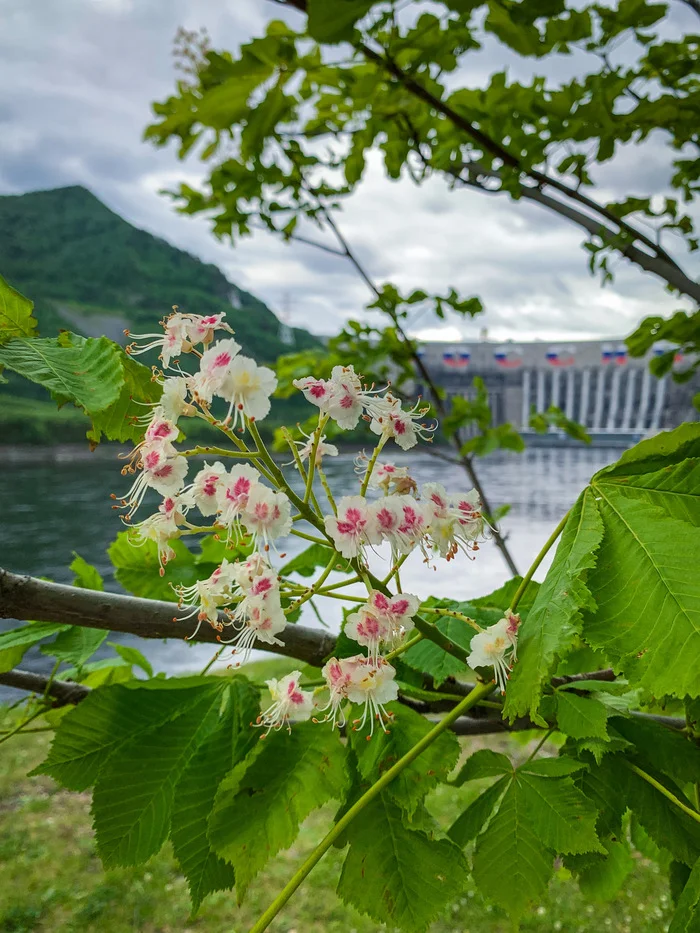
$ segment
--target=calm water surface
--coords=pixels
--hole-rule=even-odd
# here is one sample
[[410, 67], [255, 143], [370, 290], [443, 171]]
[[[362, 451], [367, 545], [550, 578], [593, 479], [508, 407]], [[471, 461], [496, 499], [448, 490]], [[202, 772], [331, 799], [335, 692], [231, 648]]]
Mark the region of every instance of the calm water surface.
[[[66, 448], [40, 449], [32, 447], [0, 460], [0, 567], [70, 584], [72, 575], [68, 568], [74, 550], [96, 566], [105, 579], [107, 589], [119, 591], [105, 550], [122, 527], [117, 514], [112, 510], [109, 492], [125, 492], [115, 453], [105, 450], [92, 455]], [[501, 524], [521, 574], [594, 472], [619, 457], [620, 449], [529, 449], [519, 455], [505, 452], [491, 456], [479, 464], [480, 475], [494, 507], [508, 502], [512, 508]], [[422, 597], [432, 594], [461, 599], [487, 594], [502, 584], [510, 575], [494, 543], [485, 543], [473, 561], [462, 556], [452, 562], [437, 561], [438, 573], [423, 563], [419, 553], [411, 555], [402, 572], [403, 588]], [[179, 672], [197, 670], [213, 655], [210, 645], [191, 645], [178, 641], [151, 641], [125, 635], [109, 639], [136, 644], [148, 657], [156, 671]], [[461, 469], [423, 453], [391, 454], [395, 463], [409, 466], [419, 484], [436, 480], [455, 492], [469, 487]], [[359, 488], [349, 453], [327, 462], [327, 473], [336, 497], [357, 492]], [[331, 630], [338, 630], [342, 603], [327, 599], [319, 602], [324, 621]], [[46, 670], [52, 662], [36, 649], [26, 655], [22, 667], [33, 670]], [[284, 543], [284, 549], [290, 557], [308, 545], [293, 536]], [[388, 567], [385, 553], [371, 558], [379, 571]], [[311, 610], [301, 620], [312, 627], [320, 624]], [[541, 579], [548, 565], [544, 563], [536, 576]], [[104, 646], [101, 650], [103, 657], [113, 652]], [[12, 625], [0, 621], [0, 630]]]

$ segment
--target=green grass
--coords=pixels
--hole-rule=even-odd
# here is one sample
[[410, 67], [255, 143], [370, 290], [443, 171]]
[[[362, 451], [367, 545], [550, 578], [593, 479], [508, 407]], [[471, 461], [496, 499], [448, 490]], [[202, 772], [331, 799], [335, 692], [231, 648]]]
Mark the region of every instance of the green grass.
[[[28, 778], [26, 773], [44, 758], [52, 734], [48, 731], [14, 737], [0, 748], [0, 933], [175, 933], [244, 933], [323, 835], [335, 810], [327, 806], [307, 819], [294, 846], [273, 860], [252, 885], [245, 905], [236, 907], [235, 893], [225, 892], [208, 897], [196, 918], [191, 918], [186, 885], [168, 847], [142, 868], [104, 872], [95, 849], [90, 822], [90, 795], [64, 792], [48, 777]], [[659, 933], [668, 927], [672, 911], [666, 878], [655, 864], [638, 856], [637, 867], [615, 899], [607, 904], [589, 903], [563, 868], [557, 874], [546, 897], [524, 917], [521, 930], [542, 933]], [[373, 933], [384, 928], [341, 903], [334, 892], [344, 853], [334, 849], [326, 856], [270, 929], [275, 933]], [[512, 927], [501, 911], [486, 904], [470, 887], [441, 920], [432, 925], [429, 933], [511, 933]], [[476, 791], [468, 786], [456, 792], [443, 787], [429, 799], [431, 812], [447, 826]], [[17, 712], [3, 715], [0, 709], [0, 730], [17, 721]], [[511, 739], [510, 752], [523, 755], [523, 745]], [[260, 677], [269, 676], [272, 670], [260, 670]], [[506, 749], [504, 738], [496, 743]]]

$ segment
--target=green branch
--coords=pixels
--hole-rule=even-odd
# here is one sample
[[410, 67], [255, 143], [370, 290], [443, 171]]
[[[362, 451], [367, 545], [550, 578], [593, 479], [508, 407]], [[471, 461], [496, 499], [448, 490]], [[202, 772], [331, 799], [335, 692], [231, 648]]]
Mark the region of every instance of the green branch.
[[544, 558], [562, 532], [568, 520], [571, 510], [569, 510], [562, 518], [535, 558], [519, 586], [514, 596], [510, 606], [510, 611], [514, 613], [534, 574]]
[[338, 821], [290, 880], [268, 908], [251, 928], [249, 933], [263, 933], [328, 850], [361, 811], [379, 795], [402, 771], [425, 751], [451, 724], [480, 700], [493, 692], [493, 683], [476, 685], [473, 690], [406, 754], [398, 761], [355, 802]]
[[657, 790], [677, 807], [697, 822], [700, 823], [700, 813], [684, 803], [667, 788], [653, 777], [633, 763], [625, 761], [627, 767]]

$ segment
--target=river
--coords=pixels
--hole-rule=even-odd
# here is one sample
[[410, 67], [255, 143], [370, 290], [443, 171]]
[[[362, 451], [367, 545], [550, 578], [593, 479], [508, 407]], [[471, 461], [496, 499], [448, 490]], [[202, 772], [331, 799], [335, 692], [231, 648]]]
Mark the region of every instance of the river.
[[[105, 550], [122, 526], [108, 493], [124, 493], [125, 485], [114, 450], [104, 449], [92, 454], [73, 448], [26, 448], [4, 451], [0, 466], [0, 567], [70, 584], [72, 575], [68, 568], [74, 551], [93, 563], [104, 577], [107, 589], [120, 591]], [[511, 508], [501, 525], [521, 574], [594, 472], [618, 458], [622, 450], [577, 447], [528, 449], [522, 454], [499, 452], [478, 463], [479, 471], [493, 507], [509, 503]], [[494, 543], [486, 542], [472, 561], [461, 555], [452, 562], [437, 560], [437, 572], [422, 562], [420, 554], [412, 554], [401, 573], [404, 589], [422, 597], [432, 594], [462, 599], [488, 594], [510, 576]], [[211, 646], [172, 641], [143, 640], [125, 635], [109, 639], [138, 645], [158, 672], [178, 673], [199, 669], [213, 654]], [[418, 484], [437, 480], [455, 492], [469, 487], [461, 469], [422, 452], [392, 453], [390, 458], [398, 465], [409, 465]], [[337, 459], [326, 459], [327, 474], [336, 497], [359, 491], [351, 454], [341, 454]], [[331, 630], [339, 629], [342, 603], [325, 599], [320, 607], [324, 621]], [[45, 672], [52, 662], [36, 649], [26, 654], [21, 667]], [[293, 536], [284, 542], [284, 549], [290, 557], [308, 545]], [[315, 626], [320, 624], [308, 606], [301, 622]], [[384, 554], [372, 558], [379, 568], [386, 565]], [[113, 650], [103, 645], [97, 657], [110, 655]], [[535, 577], [541, 579], [547, 568], [546, 562]], [[7, 689], [0, 697], [17, 695]], [[0, 620], [0, 630], [12, 626]]]

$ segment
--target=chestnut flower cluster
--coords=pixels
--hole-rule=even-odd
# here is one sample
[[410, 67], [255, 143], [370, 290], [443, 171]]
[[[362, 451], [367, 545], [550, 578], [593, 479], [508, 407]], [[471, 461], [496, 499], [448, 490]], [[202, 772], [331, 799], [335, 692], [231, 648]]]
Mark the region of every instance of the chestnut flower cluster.
[[[244, 662], [255, 645], [282, 646], [287, 616], [310, 597], [342, 598], [342, 584], [323, 586], [339, 555], [352, 562], [358, 580], [367, 583], [367, 599], [347, 617], [344, 633], [362, 649], [353, 657], [331, 658], [322, 670], [324, 686], [305, 691], [299, 671], [267, 683], [272, 703], [256, 721], [265, 734], [310, 718], [344, 726], [351, 706], [360, 705], [363, 713], [352, 720], [353, 728], [387, 726], [387, 704], [399, 696], [395, 670], [384, 654], [402, 652], [421, 606], [420, 597], [400, 591], [399, 567], [415, 548], [428, 560], [474, 554], [486, 528], [477, 492], [454, 493], [435, 482], [418, 487], [407, 468], [377, 458], [390, 439], [405, 451], [431, 436], [436, 426], [422, 422], [428, 410], [419, 403], [408, 409], [389, 391], [365, 386], [352, 366], [336, 366], [327, 380], [308, 376], [293, 383], [320, 412], [315, 431], [289, 443], [306, 488], [304, 499], [295, 493], [262, 442], [256, 426], [270, 411], [270, 397], [278, 384], [274, 372], [245, 356], [221, 314], [206, 317], [175, 312], [162, 322], [163, 333], [138, 336], [127, 348], [133, 355], [157, 348], [163, 369], [154, 368], [154, 378], [162, 387], [162, 397], [145, 418], [144, 438], [132, 452], [122, 472], [136, 477], [119, 503], [135, 544], [155, 543], [162, 573], [175, 554], [172, 543], [181, 536], [212, 532], [244, 558], [222, 561], [209, 578], [174, 589], [197, 623], [192, 638], [204, 622], [216, 630], [218, 639]], [[345, 430], [354, 429], [362, 417], [379, 440], [370, 458], [362, 453], [355, 462], [360, 484], [358, 494], [334, 500], [321, 469], [323, 456], [337, 456], [337, 448], [327, 442], [323, 430], [329, 420]], [[272, 566], [278, 542], [290, 534], [316, 540], [319, 533], [332, 559], [310, 589], [285, 578]], [[471, 666], [492, 666], [502, 689], [515, 656], [519, 618], [511, 615], [472, 638]], [[233, 458], [233, 465], [204, 462], [188, 481], [190, 458], [201, 450], [178, 451], [179, 418], [200, 417], [221, 430], [234, 446], [215, 453]], [[383, 584], [369, 573], [368, 551], [388, 544], [392, 569]], [[132, 519], [151, 489], [163, 498], [152, 514], [135, 524]], [[313, 493], [314, 472], [320, 472], [331, 510], [323, 514]], [[187, 354], [196, 360], [195, 372], [183, 371], [180, 358]], [[297, 522], [308, 524], [315, 535], [300, 531]], [[216, 330], [231, 335], [214, 342]], [[222, 406], [220, 416], [212, 412], [214, 404]]]

